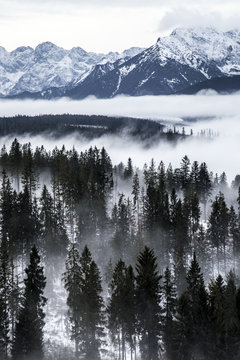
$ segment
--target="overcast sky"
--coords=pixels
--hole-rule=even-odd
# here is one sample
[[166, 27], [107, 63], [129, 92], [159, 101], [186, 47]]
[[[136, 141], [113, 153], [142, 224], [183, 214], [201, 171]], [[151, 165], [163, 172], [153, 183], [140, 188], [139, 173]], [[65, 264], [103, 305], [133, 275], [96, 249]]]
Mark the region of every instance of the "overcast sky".
[[148, 47], [156, 41], [157, 37], [169, 34], [173, 28], [180, 26], [215, 26], [222, 29], [239, 28], [240, 0], [107, 0], [0, 0], [0, 31], [1, 37], [0, 44], [10, 51], [19, 46], [28, 45], [34, 47], [38, 44], [45, 41], [51, 41], [58, 45], [68, 49], [74, 46], [80, 46], [88, 51], [106, 52], [111, 51], [121, 51], [132, 46]]

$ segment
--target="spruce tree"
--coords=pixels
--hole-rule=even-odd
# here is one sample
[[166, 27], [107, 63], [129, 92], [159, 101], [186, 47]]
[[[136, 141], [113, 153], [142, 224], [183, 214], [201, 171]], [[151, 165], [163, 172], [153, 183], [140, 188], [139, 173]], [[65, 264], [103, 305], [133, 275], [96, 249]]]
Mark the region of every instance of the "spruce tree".
[[186, 295], [188, 299], [189, 303], [190, 310], [189, 319], [189, 324], [192, 330], [189, 338], [189, 342], [191, 349], [192, 354], [196, 353], [203, 357], [207, 355], [207, 349], [206, 345], [207, 341], [208, 321], [208, 296], [205, 287], [202, 273], [196, 258], [195, 252], [190, 267], [187, 274], [187, 288]]
[[75, 341], [76, 356], [80, 355], [87, 360], [96, 360], [100, 358], [100, 349], [102, 345], [104, 318], [101, 278], [99, 270], [96, 264], [92, 259], [89, 249], [85, 247], [80, 257], [75, 245], [73, 244], [68, 254], [66, 265], [66, 271], [63, 275], [65, 286], [68, 293], [67, 304], [69, 308], [69, 315], [72, 326], [72, 337]]
[[160, 305], [161, 299], [161, 290], [160, 281], [161, 277], [157, 269], [157, 259], [152, 249], [145, 247], [138, 257], [136, 268], [137, 275], [136, 276], [136, 292], [137, 312], [138, 328], [140, 339], [140, 349], [143, 360], [159, 360], [159, 342], [161, 333], [162, 310]]
[[232, 239], [233, 260], [233, 267], [238, 275], [239, 273], [239, 265], [240, 245], [240, 230], [238, 217], [233, 206], [230, 207], [229, 216], [229, 232]]
[[0, 358], [4, 359], [4, 360], [8, 358], [9, 347], [10, 343], [10, 328], [9, 307], [10, 281], [10, 267], [8, 251], [8, 246], [5, 235], [2, 239], [0, 250]]
[[212, 359], [217, 359], [226, 358], [226, 335], [225, 312], [225, 293], [226, 287], [223, 280], [222, 276], [218, 275], [217, 279], [215, 281], [211, 281], [209, 285], [209, 302], [210, 308], [209, 306], [210, 311], [209, 316], [210, 314], [210, 334], [209, 338], [211, 345], [211, 350], [209, 358]]
[[77, 357], [79, 348], [79, 343], [80, 339], [79, 338], [81, 319], [81, 311], [80, 307], [82, 279], [82, 273], [79, 261], [80, 261], [80, 257], [79, 252], [76, 247], [76, 244], [73, 244], [68, 252], [66, 262], [66, 270], [63, 275], [63, 279], [65, 288], [68, 294], [67, 299], [67, 304], [69, 309], [68, 311], [68, 315], [72, 326], [71, 331], [71, 337], [75, 342], [75, 351]]
[[185, 291], [179, 298], [177, 302], [176, 313], [176, 323], [174, 331], [174, 341], [172, 350], [174, 355], [173, 354], [173, 358], [179, 360], [191, 360], [192, 358], [191, 347], [190, 347], [192, 332], [190, 317], [191, 317], [191, 310], [190, 306], [189, 299]]
[[46, 303], [46, 299], [43, 294], [46, 283], [46, 279], [43, 272], [43, 268], [41, 265], [41, 260], [37, 248], [33, 245], [30, 255], [30, 263], [25, 271], [27, 276], [24, 280], [25, 287], [24, 291], [23, 300], [19, 313], [16, 325], [15, 333], [12, 352], [12, 356], [14, 360], [43, 359], [44, 355], [43, 348], [43, 330], [45, 313], [44, 315], [43, 307]]
[[228, 237], [229, 213], [223, 194], [219, 193], [216, 197], [212, 204], [212, 210], [209, 218], [208, 235], [210, 240], [213, 247], [216, 247], [217, 253], [217, 259], [218, 275], [220, 272], [220, 257], [221, 251], [223, 251], [224, 259], [224, 270], [226, 273], [226, 242]]
[[174, 320], [175, 320], [176, 312], [177, 298], [175, 285], [172, 278], [171, 272], [168, 267], [164, 272], [163, 293], [164, 302], [163, 305], [163, 313], [164, 317], [163, 326], [163, 339], [167, 355], [168, 360], [174, 360], [175, 356], [174, 349], [174, 329], [175, 325]]
[[238, 318], [237, 307], [237, 303], [236, 299], [237, 291], [235, 281], [236, 283], [234, 272], [230, 271], [227, 277], [227, 282], [225, 292], [225, 316], [226, 338], [226, 353], [228, 359], [238, 359], [240, 355], [240, 340], [239, 342], [240, 334], [240, 323]]
[[91, 253], [87, 247], [85, 247], [80, 258], [80, 264], [82, 272], [82, 283], [80, 304], [80, 308], [82, 313], [80, 337], [81, 349], [86, 360], [96, 360], [100, 359], [100, 350], [103, 342], [104, 330], [103, 326], [105, 322], [104, 315], [104, 307], [102, 295], [101, 296], [102, 291], [101, 278], [99, 270], [96, 264], [92, 259]]
[[131, 359], [136, 346], [136, 317], [135, 294], [135, 280], [133, 270], [131, 266], [127, 267], [123, 261], [119, 260], [114, 270], [111, 284], [109, 305], [107, 309], [108, 315], [108, 326], [113, 344], [118, 345], [119, 353], [119, 358], [124, 360], [126, 356], [126, 344], [130, 345]]
[[119, 359], [125, 359], [126, 343], [126, 330], [124, 321], [126, 308], [124, 306], [123, 299], [126, 283], [125, 279], [126, 275], [126, 267], [125, 263], [121, 260], [119, 260], [114, 269], [111, 283], [110, 288], [110, 295], [109, 304], [107, 308], [108, 318], [108, 327], [110, 332], [112, 343], [116, 346], [118, 346], [119, 355]]
[[200, 201], [203, 203], [204, 207], [204, 212], [205, 222], [207, 217], [206, 210], [207, 202], [212, 190], [212, 185], [209, 173], [207, 167], [206, 163], [204, 162], [205, 163], [201, 163], [199, 173], [199, 180], [198, 193]]

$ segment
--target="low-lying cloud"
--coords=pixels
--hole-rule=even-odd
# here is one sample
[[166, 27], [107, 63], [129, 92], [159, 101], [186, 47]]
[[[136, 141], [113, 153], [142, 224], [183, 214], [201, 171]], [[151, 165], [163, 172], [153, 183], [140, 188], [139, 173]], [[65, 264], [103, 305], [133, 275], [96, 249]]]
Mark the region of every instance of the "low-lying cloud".
[[[29, 137], [29, 134], [18, 139], [22, 142], [30, 141], [34, 146], [43, 144], [47, 149], [51, 150], [56, 146], [61, 147], [64, 143], [67, 148], [74, 146], [79, 152], [91, 146], [105, 147], [109, 153], [114, 164], [124, 161], [130, 156], [136, 166], [142, 167], [145, 162], [149, 163], [152, 157], [159, 163], [162, 159], [166, 165], [171, 162], [174, 166], [178, 166], [183, 156], [188, 155], [191, 160], [206, 161], [210, 170], [220, 173], [226, 170], [230, 182], [240, 170], [239, 156], [240, 150], [240, 117], [239, 110], [240, 94], [230, 95], [218, 95], [212, 92], [191, 96], [162, 96], [130, 97], [119, 97], [108, 100], [100, 100], [89, 98], [82, 101], [71, 101], [64, 99], [57, 101], [0, 101], [0, 116], [10, 116], [18, 114], [35, 115], [46, 113], [58, 114], [62, 113], [83, 114], [92, 114], [135, 117], [153, 119], [160, 122], [164, 119], [169, 124], [177, 123], [185, 127], [188, 135], [192, 128], [195, 135], [184, 141], [180, 141], [175, 145], [162, 141], [147, 149], [139, 142], [128, 137], [120, 136], [111, 137], [107, 136], [89, 141], [76, 135], [67, 136], [58, 140], [39, 136]], [[214, 135], [213, 138], [198, 136], [202, 129], [208, 132], [209, 128]], [[0, 138], [0, 146], [5, 143], [8, 147], [13, 138]], [[186, 118], [195, 118], [194, 122]]]
[[239, 114], [239, 109], [240, 93], [232, 95], [219, 95], [211, 90], [205, 93], [193, 96], [189, 95], [153, 96], [134, 97], [120, 96], [110, 99], [98, 99], [90, 97], [80, 101], [72, 101], [65, 98], [60, 100], [55, 101], [5, 100], [0, 100], [0, 116], [27, 115], [52, 114], [70, 113], [71, 114], [87, 114], [91, 115], [96, 114], [114, 116], [124, 116], [154, 119], [188, 117], [215, 117], [234, 116]]
[[226, 31], [240, 28], [239, 21], [239, 17], [237, 13], [232, 13], [227, 16], [221, 11], [214, 9], [207, 11], [203, 8], [191, 7], [185, 8], [187, 7], [181, 4], [181, 6], [173, 7], [166, 11], [160, 22], [158, 30], [161, 32], [166, 31], [180, 27], [206, 27], [213, 26], [220, 30]]

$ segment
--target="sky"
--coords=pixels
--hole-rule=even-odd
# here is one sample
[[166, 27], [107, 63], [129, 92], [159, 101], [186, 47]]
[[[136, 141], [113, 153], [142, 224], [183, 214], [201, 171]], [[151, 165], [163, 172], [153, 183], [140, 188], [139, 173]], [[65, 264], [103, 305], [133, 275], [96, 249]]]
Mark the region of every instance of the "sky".
[[213, 26], [225, 30], [239, 28], [240, 0], [234, 0], [146, 0], [15, 0], [0, 0], [0, 32], [1, 36], [0, 45], [11, 51], [19, 46], [29, 46], [36, 47], [40, 42], [49, 41], [68, 49], [78, 45], [87, 51], [101, 52], [106, 53], [110, 51], [121, 51], [132, 46], [149, 47], [156, 41], [158, 37], [168, 35], [175, 27], [202, 26]]

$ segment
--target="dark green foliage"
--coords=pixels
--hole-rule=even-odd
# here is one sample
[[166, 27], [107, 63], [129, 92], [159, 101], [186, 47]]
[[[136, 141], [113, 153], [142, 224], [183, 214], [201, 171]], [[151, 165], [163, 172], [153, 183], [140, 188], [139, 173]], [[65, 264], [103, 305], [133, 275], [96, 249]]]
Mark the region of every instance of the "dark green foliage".
[[69, 308], [69, 315], [72, 326], [72, 337], [75, 341], [76, 347], [76, 355], [80, 354], [82, 356], [87, 360], [96, 360], [100, 358], [100, 350], [102, 343], [104, 319], [102, 294], [101, 278], [99, 270], [96, 264], [92, 259], [91, 254], [87, 247], [85, 247], [80, 258], [75, 245], [73, 244], [68, 254], [66, 265], [66, 271], [63, 276], [65, 287], [68, 293], [67, 303]]
[[128, 343], [132, 356], [132, 354], [136, 347], [136, 310], [135, 287], [135, 280], [133, 270], [131, 266], [127, 267], [123, 261], [119, 260], [114, 270], [110, 287], [110, 298], [107, 310], [108, 316], [108, 326], [113, 344], [118, 346], [119, 352], [119, 357], [124, 358], [126, 353], [126, 346]]
[[226, 359], [226, 338], [225, 315], [225, 286], [222, 278], [220, 274], [216, 280], [211, 282], [209, 286], [209, 290], [210, 292], [209, 296], [210, 316], [210, 332], [211, 336], [210, 339], [211, 345], [210, 354], [210, 358], [216, 359], [221, 358]]
[[[101, 357], [105, 326], [101, 279], [100, 272], [87, 247], [80, 256], [77, 249], [82, 249], [86, 245], [97, 254], [96, 261], [104, 270], [110, 257], [117, 263], [115, 269], [110, 262], [105, 277], [106, 287], [103, 294], [109, 296], [107, 310], [108, 319], [107, 326], [113, 344], [117, 345], [120, 359], [140, 354], [144, 360], [165, 358], [169, 360], [198, 360], [239, 359], [240, 292], [236, 287], [238, 283], [240, 251], [240, 216], [234, 207], [240, 204], [240, 197], [227, 206], [225, 195], [230, 193], [225, 174], [213, 178], [205, 163], [191, 162], [186, 155], [178, 168], [173, 169], [170, 163], [167, 169], [162, 161], [156, 166], [154, 160], [142, 170], [134, 168], [131, 159], [114, 167], [105, 149], [91, 147], [86, 151], [79, 153], [73, 147], [70, 151], [64, 147], [48, 152], [42, 146], [33, 150], [30, 144], [21, 145], [15, 138], [9, 152], [3, 146], [0, 156], [0, 163], [2, 172], [0, 202], [1, 263], [0, 274], [0, 345], [2, 357], [10, 356], [11, 346], [15, 357], [28, 348], [24, 345], [29, 324], [36, 311], [30, 312], [25, 290], [22, 300], [18, 285], [20, 262], [23, 267], [34, 242], [38, 246], [45, 261], [48, 276], [54, 274], [53, 283], [57, 272], [53, 260], [57, 259], [59, 266], [70, 242], [74, 244], [69, 250], [64, 277], [72, 338], [76, 344], [76, 357], [91, 360], [97, 360]], [[42, 348], [42, 330], [43, 318], [39, 314], [40, 335], [28, 342]], [[69, 131], [69, 121], [73, 121], [74, 129], [83, 119], [88, 126], [90, 120], [66, 115], [66, 124]], [[209, 290], [203, 285], [217, 273], [226, 275], [232, 267], [225, 284], [221, 276], [210, 282]], [[96, 117], [95, 121], [104, 126], [104, 119]], [[38, 177], [42, 187], [41, 194], [38, 188]], [[108, 131], [116, 131], [116, 123]], [[136, 277], [133, 270], [137, 258]], [[62, 131], [63, 121], [61, 117], [59, 125]], [[207, 213], [210, 213], [209, 221], [205, 222]], [[160, 274], [165, 274], [162, 283]], [[26, 289], [30, 286], [25, 279]], [[145, 250], [138, 255], [146, 244]], [[48, 184], [51, 178], [51, 189]]]
[[63, 275], [64, 285], [67, 291], [68, 295], [67, 300], [67, 304], [69, 309], [68, 313], [72, 327], [71, 331], [72, 335], [72, 339], [75, 340], [76, 348], [76, 353], [78, 353], [79, 335], [79, 328], [81, 319], [81, 315], [79, 307], [79, 303], [81, 298], [81, 292], [82, 272], [79, 261], [80, 259], [79, 253], [77, 249], [75, 244], [73, 244], [70, 249], [67, 256], [66, 265], [66, 270]]
[[177, 297], [175, 285], [171, 276], [171, 272], [168, 267], [164, 272], [163, 295], [164, 299], [163, 310], [163, 340], [165, 345], [167, 357], [170, 360], [174, 360], [176, 355], [174, 350], [175, 332], [175, 319], [176, 313]]
[[226, 353], [228, 359], [237, 359], [240, 355], [240, 348], [239, 350], [240, 342], [240, 325], [238, 317], [237, 306], [236, 296], [237, 292], [234, 273], [230, 272], [227, 278], [227, 282], [225, 292], [225, 316], [226, 338]]
[[34, 245], [30, 254], [30, 263], [25, 271], [27, 276], [24, 281], [25, 287], [22, 304], [20, 309], [16, 326], [14, 339], [12, 353], [13, 360], [25, 360], [35, 358], [40, 360], [43, 359], [43, 330], [45, 313], [44, 315], [43, 307], [46, 303], [46, 299], [43, 294], [46, 283], [46, 279], [43, 273], [43, 268], [40, 264], [40, 257], [37, 249]]
[[9, 347], [10, 343], [10, 327], [9, 306], [10, 290], [9, 286], [10, 274], [10, 265], [9, 261], [8, 248], [7, 244], [6, 237], [3, 237], [1, 244], [0, 251], [0, 358], [4, 360], [8, 358]]
[[157, 259], [153, 250], [146, 247], [139, 255], [136, 267], [136, 294], [137, 312], [138, 330], [140, 338], [140, 349], [143, 360], [155, 360], [159, 359], [159, 342], [161, 334], [162, 310], [160, 305], [161, 299], [161, 290], [160, 281], [161, 277], [158, 272], [157, 267]]
[[219, 193], [216, 197], [212, 205], [212, 211], [209, 218], [209, 225], [208, 232], [210, 240], [213, 246], [215, 246], [217, 250], [217, 256], [218, 274], [220, 271], [220, 254], [223, 253], [224, 261], [224, 269], [226, 273], [226, 243], [228, 235], [229, 213], [223, 194]]

